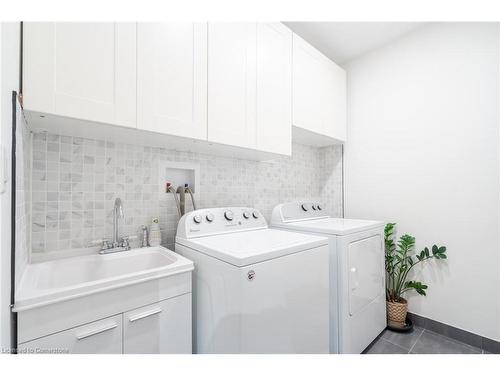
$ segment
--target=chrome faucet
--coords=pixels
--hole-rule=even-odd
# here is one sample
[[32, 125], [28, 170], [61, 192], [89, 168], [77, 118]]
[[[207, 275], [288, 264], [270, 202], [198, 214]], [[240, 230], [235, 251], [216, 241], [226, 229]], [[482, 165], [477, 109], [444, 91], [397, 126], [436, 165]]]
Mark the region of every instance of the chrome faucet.
[[119, 239], [118, 234], [118, 219], [124, 217], [123, 208], [122, 202], [120, 198], [116, 198], [115, 201], [113, 211], [113, 236], [111, 244], [106, 240], [103, 241], [101, 250], [98, 252], [101, 254], [105, 254], [117, 252], [122, 251], [130, 250], [130, 245], [129, 243], [130, 237], [124, 237], [121, 239]]
[[122, 202], [120, 198], [116, 198], [115, 200], [113, 212], [113, 236], [112, 243], [113, 247], [119, 247], [118, 236], [118, 219], [124, 217], [123, 208]]

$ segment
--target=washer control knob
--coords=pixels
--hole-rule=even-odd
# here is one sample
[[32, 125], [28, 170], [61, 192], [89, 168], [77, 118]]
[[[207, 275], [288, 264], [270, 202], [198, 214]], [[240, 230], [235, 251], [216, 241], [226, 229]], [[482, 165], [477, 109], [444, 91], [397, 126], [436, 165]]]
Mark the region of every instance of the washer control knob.
[[303, 211], [308, 211], [307, 205], [306, 204], [302, 204], [301, 207]]
[[229, 210], [227, 211], [225, 211], [224, 216], [226, 220], [231, 221], [233, 220], [233, 212]]
[[214, 215], [213, 214], [209, 212], [209, 213], [206, 214], [206, 220], [209, 222], [213, 222], [214, 218]]
[[259, 217], [259, 213], [256, 211], [255, 210], [252, 214], [252, 216], [256, 219], [260, 218]]
[[317, 208], [317, 210], [320, 210], [321, 212], [322, 208], [318, 203]]
[[249, 219], [250, 217], [250, 213], [246, 211], [243, 212], [243, 216], [245, 219]]
[[193, 217], [193, 221], [197, 224], [200, 224], [202, 221], [202, 216], [198, 214]]
[[317, 210], [316, 206], [313, 204], [312, 207], [313, 210]]

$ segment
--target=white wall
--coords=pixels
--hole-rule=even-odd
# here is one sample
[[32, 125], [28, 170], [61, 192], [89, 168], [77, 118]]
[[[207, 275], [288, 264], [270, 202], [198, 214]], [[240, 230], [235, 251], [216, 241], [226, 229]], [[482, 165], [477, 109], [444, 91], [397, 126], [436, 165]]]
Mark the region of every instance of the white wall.
[[349, 112], [349, 129], [345, 160], [346, 217], [374, 218], [398, 222], [399, 234], [408, 233], [416, 236], [418, 248], [435, 243], [447, 246], [449, 261], [438, 266], [427, 265], [419, 276], [429, 285], [427, 297], [410, 296], [410, 311], [500, 341], [499, 183], [498, 76], [498, 24], [430, 24], [387, 46], [348, 64]]
[[[11, 117], [12, 113], [11, 108], [11, 94], [13, 90], [17, 91], [19, 87], [19, 53], [20, 31], [19, 23], [1, 23], [1, 40], [0, 44], [1, 52], [1, 79], [0, 106], [1, 110], [0, 125], [0, 141], [9, 157], [8, 166], [11, 164], [10, 158], [12, 141], [11, 136]], [[0, 196], [0, 303], [0, 348], [9, 348], [11, 339], [10, 306], [10, 253], [11, 249], [10, 245], [11, 229], [10, 223], [11, 219], [11, 187], [9, 178], [6, 192]]]
[[[1, 265], [2, 255], [3, 251], [1, 251], [2, 247], [1, 246], [3, 237], [1, 232], [2, 224], [2, 219], [0, 214], [0, 252], [1, 250], [0, 257], [0, 298], [3, 294], [4, 284], [4, 273]], [[3, 338], [4, 334], [5, 324], [3, 321], [3, 314], [0, 313], [0, 349], [4, 346]], [[0, 27], [0, 69], [2, 65], [3, 48], [2, 37], [3, 33], [2, 32], [2, 27]], [[4, 111], [0, 103], [0, 129], [1, 127], [1, 120], [3, 116]], [[4, 88], [3, 87], [3, 78], [0, 70], [0, 87]], [[3, 138], [0, 130], [0, 146], [1, 148]], [[2, 212], [2, 201], [0, 198], [0, 212]]]

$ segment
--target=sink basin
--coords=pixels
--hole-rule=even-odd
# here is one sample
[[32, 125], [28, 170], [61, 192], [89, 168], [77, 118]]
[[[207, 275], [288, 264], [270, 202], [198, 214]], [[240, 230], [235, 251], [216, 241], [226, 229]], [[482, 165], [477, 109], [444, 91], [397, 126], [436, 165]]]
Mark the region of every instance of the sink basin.
[[17, 312], [95, 293], [120, 287], [193, 270], [193, 262], [163, 247], [150, 247], [103, 255], [95, 254], [29, 264], [25, 270], [16, 294], [16, 301], [13, 311]]

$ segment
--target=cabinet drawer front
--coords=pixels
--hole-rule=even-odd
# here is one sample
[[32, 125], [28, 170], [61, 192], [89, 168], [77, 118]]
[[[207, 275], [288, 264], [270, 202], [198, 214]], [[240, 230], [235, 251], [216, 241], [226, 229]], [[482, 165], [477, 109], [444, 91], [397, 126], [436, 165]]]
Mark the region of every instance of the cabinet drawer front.
[[20, 353], [47, 354], [61, 353], [82, 354], [117, 354], [122, 353], [122, 315], [118, 315], [104, 319], [37, 339], [19, 345], [19, 349]]
[[124, 313], [124, 353], [128, 354], [141, 353], [192, 353], [191, 334], [191, 293], [146, 306]]

